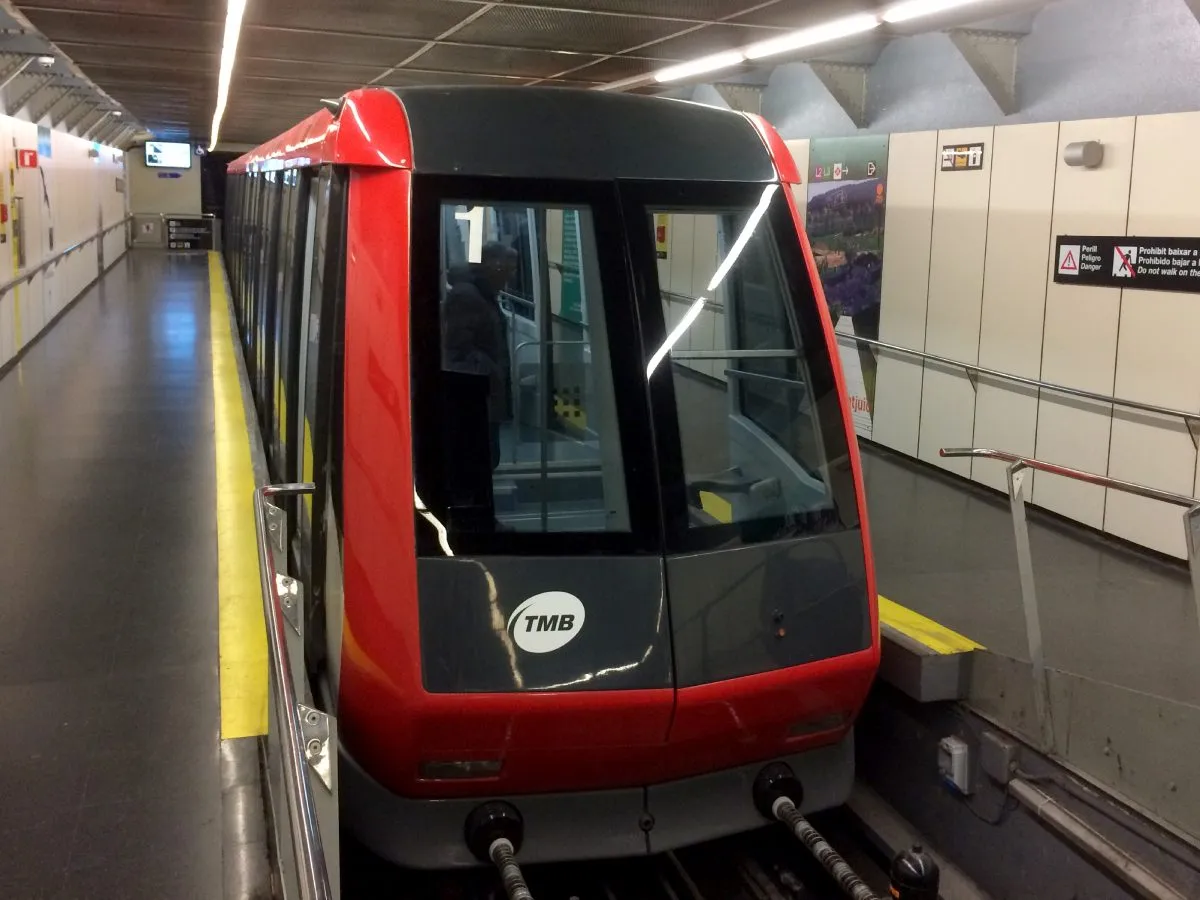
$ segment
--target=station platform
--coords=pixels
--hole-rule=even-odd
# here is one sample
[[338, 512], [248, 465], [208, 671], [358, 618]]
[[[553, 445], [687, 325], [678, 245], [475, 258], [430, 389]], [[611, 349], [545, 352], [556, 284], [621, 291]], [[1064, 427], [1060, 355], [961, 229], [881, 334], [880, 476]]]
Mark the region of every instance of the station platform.
[[217, 561], [209, 274], [207, 257], [130, 252], [84, 295], [0, 382], [0, 740], [0, 894], [12, 898], [219, 897], [223, 889], [219, 731]]
[[[0, 381], [0, 779], [0, 891], [5, 897], [216, 897], [222, 894], [221, 737], [250, 735], [265, 718], [265, 689], [257, 709], [254, 688], [238, 694], [238, 671], [222, 665], [219, 566], [221, 451], [219, 380], [234, 350], [224, 323], [213, 321], [225, 298], [207, 256], [133, 251], [114, 267]], [[961, 640], [999, 660], [1025, 660], [1020, 589], [1006, 499], [869, 446], [863, 452], [880, 592], [892, 601], [884, 619], [917, 635], [921, 618]], [[1200, 707], [1196, 614], [1185, 569], [1040, 515], [1030, 515], [1048, 658], [1063, 672], [1118, 691], [1163, 699], [1182, 708]], [[241, 602], [250, 617], [259, 602], [254, 581]]]

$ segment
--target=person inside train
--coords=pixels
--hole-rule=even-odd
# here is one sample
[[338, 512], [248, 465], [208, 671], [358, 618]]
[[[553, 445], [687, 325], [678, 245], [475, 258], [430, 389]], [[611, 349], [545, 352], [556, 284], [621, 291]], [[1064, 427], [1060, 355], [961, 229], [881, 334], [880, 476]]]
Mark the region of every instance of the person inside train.
[[448, 273], [450, 286], [442, 308], [442, 363], [445, 370], [486, 376], [488, 380], [487, 406], [492, 470], [499, 464], [501, 426], [512, 419], [511, 370], [507, 319], [502, 312], [498, 295], [516, 273], [518, 257], [516, 250], [499, 242], [487, 242], [482, 248], [480, 262], [453, 269]]

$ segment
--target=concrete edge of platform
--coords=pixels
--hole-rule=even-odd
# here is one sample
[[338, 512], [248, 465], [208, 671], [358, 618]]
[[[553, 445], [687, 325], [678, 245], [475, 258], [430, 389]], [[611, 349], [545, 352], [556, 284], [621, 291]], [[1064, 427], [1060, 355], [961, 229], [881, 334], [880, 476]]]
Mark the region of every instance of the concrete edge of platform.
[[933, 702], [966, 699], [969, 692], [972, 662], [981, 645], [925, 617], [880, 596], [881, 655], [879, 677], [919, 702]]
[[[271, 861], [275, 858], [272, 845], [272, 833], [268, 827], [266, 780], [264, 776], [265, 740], [264, 736], [230, 738], [221, 740], [222, 818], [222, 844], [224, 900], [266, 900], [274, 896]], [[232, 338], [235, 342], [235, 356], [250, 446], [250, 455], [255, 484], [260, 487], [270, 480], [244, 358], [236, 344], [238, 332], [232, 305], [227, 309]], [[222, 257], [220, 266], [228, 298], [228, 280]]]

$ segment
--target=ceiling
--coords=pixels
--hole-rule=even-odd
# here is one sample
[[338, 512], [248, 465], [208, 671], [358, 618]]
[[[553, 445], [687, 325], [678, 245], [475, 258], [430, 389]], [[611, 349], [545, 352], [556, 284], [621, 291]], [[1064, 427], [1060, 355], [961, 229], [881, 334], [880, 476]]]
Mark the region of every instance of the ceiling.
[[[735, 47], [844, 14], [878, 8], [871, 0], [392, 0], [248, 0], [222, 133], [222, 144], [256, 144], [288, 128], [317, 108], [318, 101], [364, 85], [397, 86], [430, 84], [550, 84], [591, 87], [644, 74], [668, 64]], [[211, 127], [226, 9], [226, 0], [31, 0], [15, 6], [91, 79], [159, 137], [207, 139]]]

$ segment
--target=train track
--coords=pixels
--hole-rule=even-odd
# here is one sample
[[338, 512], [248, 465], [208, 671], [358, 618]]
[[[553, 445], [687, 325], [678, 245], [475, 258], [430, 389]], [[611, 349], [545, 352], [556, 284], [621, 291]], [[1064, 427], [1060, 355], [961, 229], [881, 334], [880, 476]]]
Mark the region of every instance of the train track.
[[[833, 879], [780, 824], [751, 832], [651, 857], [523, 867], [534, 900], [765, 900], [840, 900], [843, 896]], [[384, 862], [343, 835], [342, 879], [344, 900], [377, 900], [382, 897], [409, 900], [507, 900], [494, 869], [431, 873], [399, 869]], [[844, 813], [834, 812], [813, 818], [824, 835], [880, 896], [887, 896], [887, 879], [880, 860], [875, 859]]]

